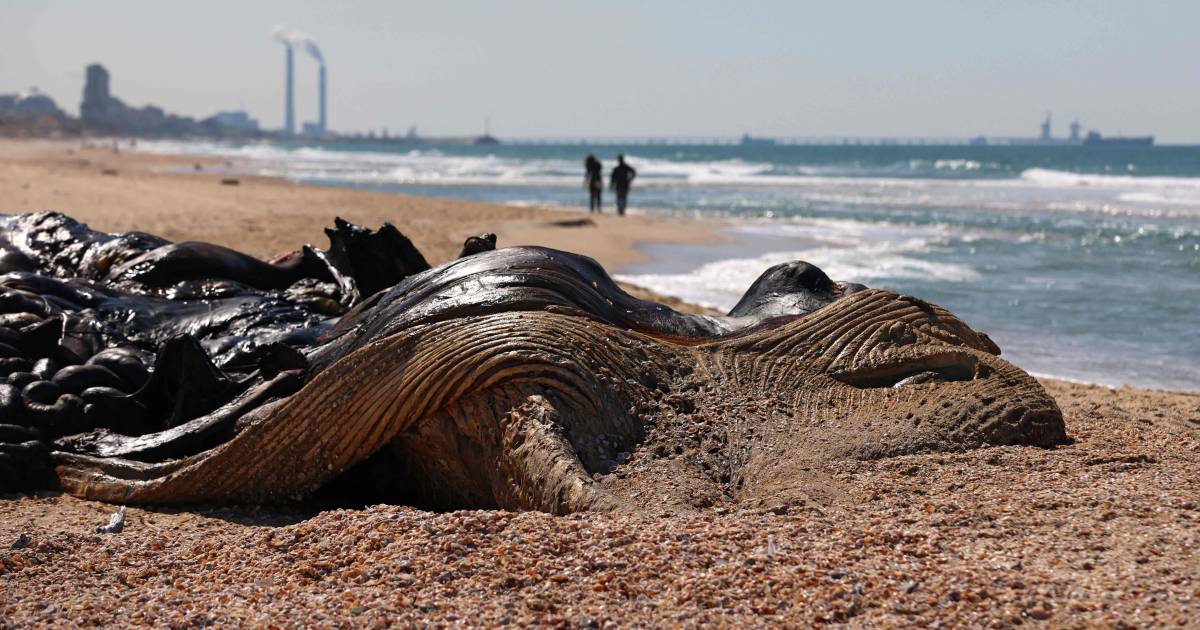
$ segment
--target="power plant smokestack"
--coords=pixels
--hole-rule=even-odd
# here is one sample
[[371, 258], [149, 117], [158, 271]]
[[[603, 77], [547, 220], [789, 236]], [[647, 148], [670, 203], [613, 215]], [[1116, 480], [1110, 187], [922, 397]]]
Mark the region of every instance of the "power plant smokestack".
[[322, 63], [319, 69], [319, 117], [318, 122], [319, 130], [322, 135], [327, 131], [326, 104], [326, 66]]
[[326, 68], [323, 56], [315, 40], [310, 36], [296, 32], [293, 37], [303, 42], [306, 52], [319, 64], [318, 77], [318, 120], [315, 131], [319, 135], [324, 135], [326, 131]]
[[294, 135], [295, 131], [294, 106], [294, 56], [293, 49], [289, 43], [286, 49], [286, 75], [285, 118], [285, 131], [288, 136]]
[[295, 132], [294, 103], [294, 85], [293, 54], [294, 47], [302, 45], [307, 53], [319, 63], [318, 78], [318, 123], [304, 123], [304, 134], [309, 135], [324, 135], [327, 128], [326, 101], [326, 68], [322, 53], [315, 40], [309, 35], [291, 30], [282, 24], [273, 28], [274, 37], [286, 46], [287, 62], [286, 133], [293, 136]]
[[293, 48], [294, 34], [283, 25], [278, 25], [273, 28], [273, 34], [276, 39], [285, 45], [286, 64], [285, 95], [285, 118], [284, 131], [286, 135], [291, 136], [295, 134], [294, 100], [294, 55]]

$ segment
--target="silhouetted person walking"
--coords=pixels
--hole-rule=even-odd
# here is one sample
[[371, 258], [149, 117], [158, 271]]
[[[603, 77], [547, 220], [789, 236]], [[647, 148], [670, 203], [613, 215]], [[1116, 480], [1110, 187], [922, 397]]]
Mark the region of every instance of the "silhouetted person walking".
[[585, 166], [585, 187], [589, 192], [589, 212], [600, 213], [602, 204], [601, 199], [603, 186], [602, 163], [589, 153], [584, 162]]
[[610, 184], [616, 193], [616, 202], [618, 214], [624, 216], [627, 203], [627, 197], [632, 183], [637, 175], [636, 170], [631, 167], [625, 162], [623, 153], [617, 157], [618, 161], [618, 165], [612, 170]]

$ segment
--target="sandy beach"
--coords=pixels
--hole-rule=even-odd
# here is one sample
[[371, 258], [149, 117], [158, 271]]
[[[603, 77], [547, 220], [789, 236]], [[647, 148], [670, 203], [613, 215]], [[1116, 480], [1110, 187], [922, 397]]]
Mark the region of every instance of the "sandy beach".
[[[540, 624], [571, 627], [704, 625], [759, 626], [828, 623], [856, 626], [1011, 625], [1042, 623], [1052, 627], [1193, 625], [1200, 611], [1200, 394], [1044, 382], [1064, 412], [1072, 444], [1052, 450], [1008, 447], [837, 464], [829, 493], [796, 508], [755, 513], [719, 506], [702, 511], [584, 514], [567, 517], [494, 511], [439, 514], [390, 505], [351, 510], [198, 507], [193, 510], [130, 510], [125, 532], [95, 534], [115, 507], [54, 494], [0, 498], [0, 627], [38, 625], [164, 625], [335, 626]], [[267, 258], [325, 238], [321, 231], [336, 216], [373, 227], [390, 220], [435, 264], [454, 257], [466, 236], [495, 231], [501, 245], [536, 244], [585, 253], [613, 270], [643, 259], [638, 243], [711, 243], [721, 240], [720, 223], [636, 216], [616, 217], [296, 184], [276, 179], [224, 174], [219, 161], [142, 154], [68, 142], [0, 141], [0, 213], [61, 210], [101, 230], [144, 230], [174, 240], [211, 241]]]
[[[124, 148], [116, 152], [101, 142], [88, 149], [78, 142], [0, 140], [0, 210], [10, 213], [38, 210], [61, 210], [101, 231], [142, 230], [175, 241], [210, 241], [266, 258], [287, 252], [307, 242], [323, 246], [328, 242], [322, 232], [337, 217], [372, 227], [392, 221], [434, 265], [456, 256], [465, 237], [486, 232], [496, 232], [500, 246], [535, 244], [578, 252], [596, 258], [611, 271], [644, 258], [635, 247], [637, 241], [700, 243], [719, 241], [715, 222], [638, 216], [586, 215], [577, 212], [519, 207], [296, 184], [281, 179], [220, 173], [222, 161], [137, 153]], [[595, 225], [577, 226], [585, 218]], [[238, 185], [222, 185], [224, 180], [235, 180]]]

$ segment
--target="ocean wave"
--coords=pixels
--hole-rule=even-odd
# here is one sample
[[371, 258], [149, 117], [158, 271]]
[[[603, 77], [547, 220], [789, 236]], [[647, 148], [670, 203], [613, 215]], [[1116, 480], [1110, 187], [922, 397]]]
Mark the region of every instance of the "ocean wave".
[[823, 246], [850, 248], [866, 247], [873, 250], [884, 243], [901, 251], [912, 252], [943, 244], [952, 239], [971, 241], [982, 237], [986, 233], [957, 225], [932, 223], [919, 225], [907, 224], [883, 220], [864, 220], [860, 218], [814, 218], [807, 217], [779, 220], [740, 220], [729, 232], [757, 236], [792, 238], [807, 242], [815, 241]]
[[1030, 168], [1021, 172], [1020, 180], [1044, 186], [1063, 187], [1093, 187], [1131, 189], [1185, 189], [1200, 191], [1200, 177], [1173, 177], [1151, 176], [1086, 174], [1039, 168]]
[[[859, 179], [898, 186], [909, 185], [920, 178], [894, 176], [937, 173], [1004, 172], [1007, 167], [999, 163], [959, 158], [913, 159], [880, 165], [858, 163], [805, 164], [758, 162], [737, 158], [714, 160], [669, 159], [630, 153], [626, 159], [636, 165], [641, 176], [699, 182], [763, 180], [778, 181], [855, 181]], [[477, 168], [506, 175], [514, 165], [522, 170], [537, 172], [551, 171], [576, 176], [581, 170], [580, 161], [564, 159], [536, 159], [487, 155], [456, 155], [431, 147], [412, 148], [406, 151], [343, 150], [339, 148], [283, 145], [271, 142], [236, 143], [213, 141], [146, 140], [139, 143], [137, 150], [153, 153], [203, 155], [276, 162], [358, 165], [401, 164], [423, 161], [440, 164], [454, 170], [472, 171]], [[966, 182], [985, 185], [1015, 180], [1039, 186], [1141, 188], [1200, 188], [1200, 177], [1175, 177], [1078, 173], [1044, 168], [1028, 168], [1013, 177], [982, 177]], [[945, 183], [960, 183], [965, 180], [950, 178]]]
[[836, 280], [886, 286], [888, 280], [911, 278], [949, 282], [963, 282], [979, 279], [979, 272], [969, 265], [924, 260], [911, 255], [927, 250], [928, 240], [915, 238], [896, 243], [873, 243], [856, 247], [822, 246], [796, 251], [771, 252], [754, 258], [736, 258], [710, 262], [686, 273], [671, 273], [617, 274], [617, 279], [704, 306], [725, 310], [732, 308], [755, 279], [771, 266], [796, 260], [803, 260], [816, 265]]
[[[257, 143], [238, 145], [216, 142], [144, 141], [138, 148], [147, 152], [218, 157], [244, 161], [258, 169], [302, 180], [344, 179], [349, 182], [467, 185], [489, 184], [575, 186], [582, 180], [582, 164], [576, 160], [505, 157], [494, 155], [452, 155], [436, 149], [416, 148], [403, 152], [351, 151], [309, 146], [290, 147], [269, 143]], [[749, 162], [738, 159], [706, 161], [680, 161], [630, 155], [627, 160], [637, 165], [640, 185], [682, 184], [745, 183], [767, 175], [772, 168], [772, 164]]]
[[1200, 206], [1200, 188], [1195, 189], [1159, 191], [1122, 192], [1117, 197], [1123, 202], [1149, 205], [1154, 206], [1174, 206], [1195, 207]]
[[937, 170], [962, 171], [977, 171], [983, 168], [984, 164], [978, 161], [963, 159], [940, 159], [933, 162], [933, 168]]
[[[1153, 217], [1200, 217], [1200, 178], [1121, 175], [1091, 175], [1041, 168], [1026, 169], [1017, 176], [995, 177], [1004, 167], [996, 163], [956, 158], [907, 160], [884, 166], [853, 163], [813, 165], [732, 159], [704, 160], [633, 154], [628, 159], [639, 171], [637, 185], [641, 190], [696, 189], [702, 194], [662, 192], [662, 205], [679, 209], [702, 207], [708, 212], [731, 215], [768, 213], [775, 217], [803, 207], [974, 208], [992, 211], [1061, 211]], [[145, 141], [138, 144], [141, 151], [216, 157], [231, 161], [235, 170], [319, 183], [380, 186], [488, 186], [557, 189], [578, 188], [582, 181], [581, 163], [551, 153], [540, 155], [505, 155], [506, 148], [480, 154], [478, 148], [413, 147], [397, 151], [347, 150], [334, 147], [290, 146], [264, 142], [244, 144], [215, 142]], [[773, 199], [781, 201], [779, 211], [770, 205]], [[719, 199], [719, 204], [706, 203], [706, 198]]]
[[[576, 186], [582, 178], [580, 163], [574, 160], [480, 155], [453, 155], [428, 146], [395, 152], [350, 150], [322, 147], [280, 145], [268, 142], [241, 144], [205, 141], [143, 141], [138, 147], [140, 151], [215, 157], [241, 161], [260, 170], [300, 179], [324, 179], [341, 178], [351, 182], [466, 185], [489, 184]], [[667, 159], [628, 153], [626, 159], [638, 169], [638, 185], [646, 186], [708, 185], [798, 187], [833, 185], [866, 185], [904, 188], [923, 187], [922, 179], [905, 176], [942, 171], [967, 171], [980, 169], [982, 164], [968, 160], [913, 160], [887, 165], [834, 164], [828, 165], [777, 164], [739, 159], [709, 160]]]

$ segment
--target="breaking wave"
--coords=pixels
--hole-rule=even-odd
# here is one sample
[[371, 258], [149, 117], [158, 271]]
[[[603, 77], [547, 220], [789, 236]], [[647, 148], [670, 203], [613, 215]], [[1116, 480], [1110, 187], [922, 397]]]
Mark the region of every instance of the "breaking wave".
[[[850, 163], [799, 164], [763, 159], [698, 159], [692, 154], [680, 152], [666, 155], [629, 155], [629, 161], [639, 170], [638, 187], [654, 190], [683, 188], [704, 191], [757, 190], [803, 202], [846, 206], [962, 208], [997, 210], [1071, 211], [1136, 216], [1200, 216], [1200, 177], [1174, 177], [1083, 174], [1044, 168], [1029, 168], [1014, 174], [998, 163], [958, 158], [906, 160], [882, 165]], [[520, 146], [486, 153], [478, 147], [410, 148], [396, 152], [283, 145], [268, 143], [234, 144], [215, 142], [145, 141], [138, 146], [143, 151], [212, 157], [227, 160], [232, 170], [318, 183], [385, 187], [389, 186], [538, 188], [563, 191], [580, 187], [582, 169], [578, 159], [561, 157], [562, 152], [520, 151]], [[681, 207], [697, 205], [685, 198], [707, 193], [673, 193]], [[739, 204], [729, 204], [729, 212], [737, 215]]]
[[970, 240], [970, 234], [955, 233], [940, 226], [905, 226], [847, 220], [818, 219], [772, 225], [763, 223], [740, 225], [731, 231], [752, 238], [767, 237], [793, 239], [798, 248], [770, 252], [751, 257], [739, 257], [713, 261], [681, 273], [629, 273], [616, 275], [618, 279], [687, 301], [727, 311], [742, 297], [742, 293], [769, 267], [794, 260], [803, 260], [816, 265], [834, 279], [881, 286], [908, 279], [936, 282], [958, 283], [979, 280], [981, 273], [968, 264], [933, 261], [921, 257], [949, 239]]

